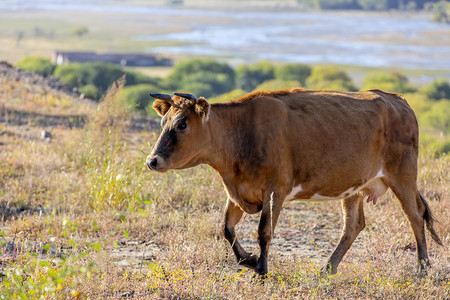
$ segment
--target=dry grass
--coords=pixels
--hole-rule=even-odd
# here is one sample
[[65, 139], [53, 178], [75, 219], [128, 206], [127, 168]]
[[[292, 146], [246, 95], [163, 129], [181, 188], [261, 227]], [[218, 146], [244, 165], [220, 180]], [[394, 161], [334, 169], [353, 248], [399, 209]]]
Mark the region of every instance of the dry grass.
[[[49, 143], [39, 139], [40, 128], [29, 126], [0, 125], [0, 216], [1, 268], [0, 299], [66, 298], [113, 299], [123, 297], [165, 299], [228, 299], [371, 298], [444, 299], [450, 297], [450, 231], [449, 175], [450, 157], [433, 158], [425, 153], [420, 160], [419, 184], [439, 222], [436, 228], [446, 246], [440, 247], [429, 240], [429, 252], [433, 266], [426, 277], [420, 278], [415, 275], [416, 252], [409, 226], [396, 200], [389, 194], [376, 205], [366, 205], [367, 226], [342, 262], [337, 275], [324, 278], [318, 275], [324, 254], [328, 255], [339, 238], [340, 203], [336, 202], [321, 204], [291, 203], [282, 213], [276, 233], [279, 239], [272, 247], [269, 262], [270, 276], [263, 285], [254, 279], [254, 273], [237, 265], [228, 245], [220, 236], [220, 219], [225, 196], [218, 176], [210, 169], [203, 166], [183, 171], [154, 174], [145, 170], [144, 160], [157, 135], [153, 132], [130, 132], [126, 115], [114, 105], [116, 88], [112, 90], [97, 109], [70, 104], [68, 109], [88, 113], [90, 122], [83, 129], [53, 128], [54, 139]], [[14, 87], [3, 92], [1, 101], [9, 106], [19, 97], [26, 107], [33, 107], [35, 93], [31, 91], [12, 97], [19, 91]], [[256, 249], [253, 235], [257, 218], [248, 216], [238, 228], [239, 236], [250, 241], [248, 246]], [[57, 114], [59, 106], [55, 104], [53, 113]]]

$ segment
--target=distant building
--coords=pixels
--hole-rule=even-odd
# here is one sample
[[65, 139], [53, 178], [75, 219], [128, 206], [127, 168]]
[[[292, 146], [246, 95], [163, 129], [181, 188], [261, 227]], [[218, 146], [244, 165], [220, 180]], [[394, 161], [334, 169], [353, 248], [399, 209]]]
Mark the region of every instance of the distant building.
[[52, 57], [52, 61], [58, 65], [60, 65], [71, 62], [75, 62], [79, 63], [84, 62], [102, 62], [116, 64], [124, 66], [171, 66], [173, 63], [171, 59], [159, 57], [155, 55], [149, 54], [115, 53], [107, 53], [85, 52], [74, 52], [56, 51]]

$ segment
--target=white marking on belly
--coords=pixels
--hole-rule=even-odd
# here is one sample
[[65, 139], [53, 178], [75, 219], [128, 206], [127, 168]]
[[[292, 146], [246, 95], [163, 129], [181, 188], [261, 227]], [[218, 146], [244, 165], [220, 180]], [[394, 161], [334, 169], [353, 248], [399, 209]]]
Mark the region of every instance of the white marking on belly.
[[316, 193], [309, 199], [314, 200], [335, 200], [342, 199], [347, 197], [352, 196], [360, 192], [361, 191], [376, 180], [376, 179], [385, 177], [382, 169], [380, 169], [376, 175], [376, 176], [370, 179], [364, 184], [356, 188], [354, 187], [350, 188], [347, 190], [336, 196], [324, 196]]
[[347, 190], [336, 196], [324, 196], [317, 193], [316, 193], [309, 199], [314, 200], [338, 200], [355, 194], [359, 192], [360, 188], [356, 189], [353, 187], [352, 187]]
[[298, 193], [302, 191], [302, 187], [303, 186], [299, 185], [295, 187], [294, 186], [290, 193], [286, 196], [285, 201], [289, 201], [295, 199], [295, 197]]
[[[336, 196], [324, 196], [317, 193], [316, 193], [310, 198], [304, 200], [337, 200], [352, 196], [360, 192], [361, 191], [371, 183], [375, 180], [379, 178], [383, 178], [384, 174], [382, 169], [381, 169], [377, 172], [376, 176], [370, 179], [364, 184], [358, 187], [352, 187], [347, 190]], [[293, 200], [295, 199], [297, 194], [303, 190], [301, 184], [297, 186], [293, 187], [293, 188], [290, 193], [286, 196], [285, 200], [288, 201]]]

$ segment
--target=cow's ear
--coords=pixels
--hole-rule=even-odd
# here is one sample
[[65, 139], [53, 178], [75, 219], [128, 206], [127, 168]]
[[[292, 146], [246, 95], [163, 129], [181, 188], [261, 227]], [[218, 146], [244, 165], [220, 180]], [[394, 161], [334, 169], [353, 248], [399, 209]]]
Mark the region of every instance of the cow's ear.
[[157, 99], [157, 100], [154, 101], [153, 106], [154, 110], [161, 116], [163, 116], [167, 113], [171, 106], [171, 102], [169, 101]]
[[195, 110], [197, 114], [199, 114], [202, 118], [204, 120], [208, 118], [209, 114], [210, 105], [204, 97], [200, 97], [196, 102], [195, 106]]

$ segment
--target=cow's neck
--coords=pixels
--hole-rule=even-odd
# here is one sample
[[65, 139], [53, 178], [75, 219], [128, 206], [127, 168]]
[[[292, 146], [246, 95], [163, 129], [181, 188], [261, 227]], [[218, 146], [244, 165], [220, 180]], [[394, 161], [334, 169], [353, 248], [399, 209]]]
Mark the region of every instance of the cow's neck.
[[218, 172], [221, 177], [227, 191], [228, 196], [236, 203], [240, 206], [242, 210], [248, 213], [256, 213], [260, 211], [262, 207], [262, 194], [264, 181], [260, 171], [258, 149], [255, 149], [256, 154], [251, 152], [254, 148], [255, 143], [263, 144], [255, 136], [256, 129], [252, 127], [252, 120], [251, 111], [244, 105], [234, 104], [227, 107], [223, 105], [216, 109], [213, 105], [210, 114], [210, 120], [205, 124], [208, 124], [211, 138], [211, 142], [207, 152], [208, 159], [205, 161]]
[[207, 152], [208, 157], [205, 161], [212, 167], [218, 171], [222, 177], [233, 176], [236, 172], [235, 167], [241, 163], [239, 153], [243, 151], [242, 147], [243, 141], [242, 131], [246, 129], [249, 131], [248, 124], [246, 124], [248, 116], [246, 114], [245, 105], [236, 104], [227, 106], [224, 104], [220, 105], [212, 105], [211, 108], [209, 119], [206, 123], [210, 130], [211, 138], [210, 148]]

